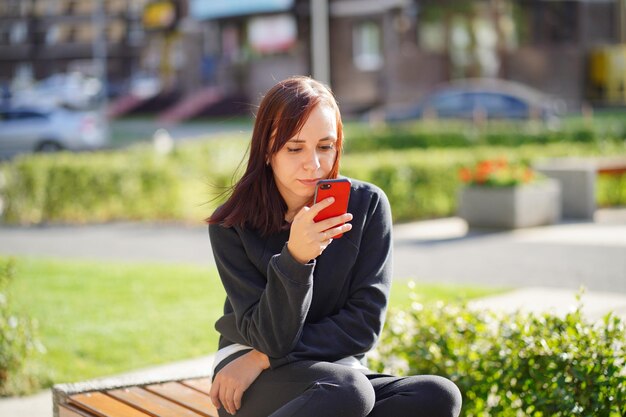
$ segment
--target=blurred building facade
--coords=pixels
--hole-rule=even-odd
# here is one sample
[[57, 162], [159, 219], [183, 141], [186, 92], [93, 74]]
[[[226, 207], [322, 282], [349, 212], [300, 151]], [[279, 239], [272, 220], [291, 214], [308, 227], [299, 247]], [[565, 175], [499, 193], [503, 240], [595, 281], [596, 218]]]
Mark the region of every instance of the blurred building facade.
[[[455, 78], [486, 76], [519, 81], [565, 99], [573, 110], [599, 91], [590, 84], [589, 57], [594, 48], [626, 43], [625, 23], [626, 13], [624, 2], [617, 0], [572, 0], [554, 1], [538, 0], [446, 1], [424, 0], [328, 0], [328, 26], [331, 84], [345, 112], [356, 112], [377, 106], [416, 100], [437, 85]], [[296, 73], [311, 74], [313, 66], [311, 44], [315, 29], [312, 25], [312, 2], [321, 0], [272, 0], [242, 1], [235, 5], [190, 0], [190, 17], [199, 22], [203, 35], [203, 81], [233, 88], [253, 99], [277, 80]]]
[[[138, 66], [144, 39], [141, 17], [146, 0], [103, 0], [100, 5], [99, 1], [54, 0], [0, 0], [0, 80], [9, 81], [17, 78], [30, 79], [42, 79], [54, 74], [75, 71], [94, 73], [94, 51], [99, 41], [106, 44], [106, 65], [108, 78], [114, 82], [127, 79]], [[103, 25], [103, 39], [99, 39], [98, 26], [100, 17]], [[102, 7], [103, 16], [99, 16], [98, 7]]]
[[[590, 76], [590, 55], [598, 48], [614, 45], [626, 45], [626, 7], [623, 0], [438, 0], [248, 0], [226, 1], [188, 0], [0, 0], [0, 82], [27, 73], [38, 79], [62, 71], [88, 69], [94, 65], [98, 43], [97, 18], [102, 7], [106, 16], [103, 22], [107, 78], [112, 90], [140, 74], [158, 78], [160, 91], [173, 92], [176, 100], [196, 100], [197, 106], [234, 102], [256, 104], [263, 92], [277, 81], [293, 74], [312, 74], [317, 60], [327, 56], [330, 82], [345, 113], [355, 113], [379, 106], [415, 101], [439, 84], [455, 78], [486, 76], [519, 81], [566, 99], [573, 109], [589, 98], [602, 97], [602, 65], [596, 78]], [[312, 39], [326, 30], [328, 50], [312, 50]], [[314, 17], [321, 3], [327, 26], [318, 26]], [[197, 93], [203, 89], [208, 100], [198, 100]]]

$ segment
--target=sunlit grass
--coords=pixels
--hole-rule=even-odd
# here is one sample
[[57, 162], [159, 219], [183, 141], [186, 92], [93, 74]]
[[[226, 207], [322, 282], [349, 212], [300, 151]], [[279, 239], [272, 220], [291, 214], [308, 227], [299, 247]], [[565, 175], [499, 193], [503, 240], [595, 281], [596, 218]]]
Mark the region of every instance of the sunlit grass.
[[[136, 263], [120, 263], [59, 260], [19, 257], [16, 263], [16, 272], [10, 295], [11, 301], [16, 310], [37, 320], [39, 324], [39, 335], [48, 352], [38, 359], [48, 378], [54, 383], [79, 381], [96, 377], [112, 375], [144, 367], [211, 354], [216, 351], [218, 336], [213, 324], [222, 311], [224, 292], [215, 268], [174, 264]], [[409, 295], [413, 291], [418, 302], [438, 301], [454, 302], [495, 292], [485, 288], [445, 285], [417, 285], [413, 288], [404, 280], [393, 284], [390, 304], [391, 308], [408, 308], [414, 299]], [[0, 263], [7, 259], [0, 256]]]

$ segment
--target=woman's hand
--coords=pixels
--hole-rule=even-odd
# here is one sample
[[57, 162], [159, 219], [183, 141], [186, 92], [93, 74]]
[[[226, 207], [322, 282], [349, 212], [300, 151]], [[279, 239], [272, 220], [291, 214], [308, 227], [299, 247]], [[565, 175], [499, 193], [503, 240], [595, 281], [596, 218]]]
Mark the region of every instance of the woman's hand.
[[256, 379], [264, 369], [269, 368], [269, 361], [268, 356], [256, 350], [252, 350], [234, 360], [219, 371], [213, 381], [210, 392], [210, 396], [213, 404], [218, 410], [222, 405], [229, 414], [234, 415], [241, 406], [241, 401], [243, 394]]
[[341, 225], [339, 224], [352, 220], [352, 214], [348, 213], [320, 221], [316, 223], [314, 219], [317, 214], [325, 208], [331, 205], [334, 201], [334, 197], [329, 197], [310, 207], [305, 206], [295, 215], [291, 227], [289, 239], [287, 246], [290, 253], [298, 262], [304, 264], [317, 257], [321, 254], [332, 241], [332, 237], [351, 230], [352, 226], [348, 223]]

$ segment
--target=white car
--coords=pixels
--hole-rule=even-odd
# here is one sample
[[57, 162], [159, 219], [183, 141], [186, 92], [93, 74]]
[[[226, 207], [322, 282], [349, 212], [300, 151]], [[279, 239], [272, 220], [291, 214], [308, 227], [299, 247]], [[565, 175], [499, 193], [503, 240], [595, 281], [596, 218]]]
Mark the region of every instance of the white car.
[[49, 152], [65, 150], [77, 151], [82, 150], [93, 150], [107, 147], [109, 143], [107, 121], [96, 112], [86, 111], [75, 111], [57, 107], [46, 108], [29, 106], [22, 107], [0, 108], [0, 157], [7, 158], [20, 153], [37, 152]]

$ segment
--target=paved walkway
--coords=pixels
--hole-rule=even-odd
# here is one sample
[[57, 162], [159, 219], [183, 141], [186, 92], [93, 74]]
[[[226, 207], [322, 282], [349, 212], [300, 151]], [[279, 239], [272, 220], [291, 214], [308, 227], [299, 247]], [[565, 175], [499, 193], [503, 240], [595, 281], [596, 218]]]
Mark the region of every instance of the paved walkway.
[[458, 218], [453, 218], [413, 223], [395, 227], [395, 276], [405, 278], [410, 277], [420, 281], [445, 283], [513, 287], [547, 287], [577, 289], [583, 286], [592, 291], [619, 293], [626, 295], [626, 210], [600, 212], [596, 222], [571, 222], [545, 227], [515, 230], [508, 232], [468, 231], [465, 222]]
[[[475, 305], [507, 311], [517, 309], [563, 313], [576, 306], [575, 295], [581, 285], [588, 287], [583, 299], [585, 313], [594, 320], [612, 310], [626, 319], [626, 210], [601, 210], [593, 222], [572, 222], [546, 227], [507, 232], [469, 231], [461, 219], [451, 218], [397, 225], [395, 229], [394, 249], [395, 279], [413, 278], [420, 282], [490, 285], [515, 288], [512, 292], [475, 301]], [[60, 226], [23, 228], [0, 227], [0, 254], [90, 259], [171, 262], [209, 264], [213, 261], [205, 227], [186, 227], [168, 224], [162, 225], [127, 223], [73, 227]], [[52, 417], [51, 394], [46, 391], [30, 397], [0, 400], [0, 417]], [[209, 368], [213, 357], [208, 356], [165, 366], [147, 369], [123, 375], [130, 378], [151, 377]]]
[[[397, 225], [394, 231], [394, 276], [399, 279], [412, 278], [420, 282], [483, 285], [503, 287], [551, 287], [577, 290], [581, 285], [592, 291], [626, 293], [626, 210], [600, 210], [594, 222], [569, 222], [551, 226], [511, 231], [468, 230], [465, 221], [455, 217]], [[0, 227], [0, 254], [7, 254], [88, 259], [212, 264], [213, 260], [206, 227], [168, 224], [116, 223], [78, 227], [66, 226]]]

